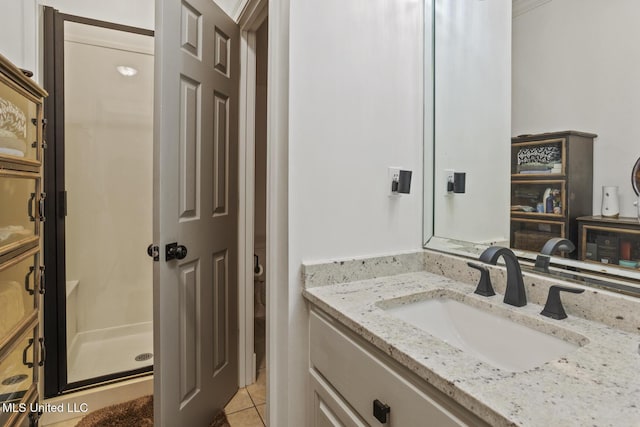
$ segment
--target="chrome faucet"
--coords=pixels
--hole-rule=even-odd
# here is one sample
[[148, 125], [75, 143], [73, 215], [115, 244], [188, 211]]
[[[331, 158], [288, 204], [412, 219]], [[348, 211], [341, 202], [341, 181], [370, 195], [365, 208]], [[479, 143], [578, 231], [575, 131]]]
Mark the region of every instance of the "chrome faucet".
[[536, 258], [535, 269], [548, 273], [551, 255], [556, 251], [567, 252], [571, 252], [575, 250], [575, 245], [568, 239], [555, 237], [549, 240], [545, 243], [540, 253]]
[[499, 257], [502, 256], [505, 262], [507, 271], [507, 282], [504, 299], [504, 303], [519, 307], [524, 306], [527, 304], [523, 278], [520, 266], [517, 257], [509, 248], [497, 246], [492, 246], [487, 249], [480, 255], [479, 260], [487, 264], [496, 265]]

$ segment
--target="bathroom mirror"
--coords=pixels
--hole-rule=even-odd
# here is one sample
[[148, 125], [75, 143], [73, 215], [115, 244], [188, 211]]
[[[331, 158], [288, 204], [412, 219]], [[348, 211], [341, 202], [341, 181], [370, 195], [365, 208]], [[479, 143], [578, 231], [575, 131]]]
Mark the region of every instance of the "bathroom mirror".
[[[425, 174], [426, 178], [425, 207], [432, 201], [432, 210], [425, 208], [424, 237], [428, 248], [476, 258], [489, 245], [509, 246], [513, 239], [511, 225], [511, 138], [515, 136], [569, 130], [598, 134], [593, 143], [592, 189], [590, 194], [592, 209], [587, 215], [601, 215], [603, 187], [616, 186], [620, 217], [610, 219], [612, 228], [622, 220], [631, 245], [630, 262], [640, 261], [640, 230], [634, 205], [639, 180], [637, 159], [640, 130], [634, 123], [640, 112], [637, 76], [640, 72], [640, 53], [635, 45], [640, 33], [633, 19], [640, 14], [640, 3], [633, 0], [621, 0], [615, 3], [575, 0], [551, 0], [500, 2], [469, 1], [463, 3], [434, 0], [433, 19], [433, 94], [425, 93], [426, 99], [433, 99], [433, 116], [425, 116]], [[553, 256], [551, 274], [570, 272], [585, 283], [605, 287], [610, 284], [626, 293], [640, 296], [640, 263], [635, 267], [584, 260], [575, 254]], [[447, 179], [453, 171], [466, 173], [466, 193], [458, 194], [447, 192]], [[521, 259], [534, 261], [536, 252], [514, 250]], [[567, 191], [567, 203], [585, 196]], [[634, 185], [629, 184], [629, 174], [633, 169]], [[580, 236], [574, 243], [578, 247], [583, 243]]]

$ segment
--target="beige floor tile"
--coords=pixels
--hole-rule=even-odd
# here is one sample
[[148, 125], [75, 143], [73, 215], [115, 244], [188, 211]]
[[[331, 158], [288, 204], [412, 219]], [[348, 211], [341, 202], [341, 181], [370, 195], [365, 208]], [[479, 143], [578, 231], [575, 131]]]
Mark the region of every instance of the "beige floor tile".
[[260, 417], [256, 408], [252, 407], [252, 408], [247, 409], [227, 415], [227, 419], [231, 427], [265, 427]]
[[257, 379], [255, 383], [246, 387], [252, 400], [255, 405], [266, 403], [266, 369], [258, 369], [258, 375]]
[[266, 426], [266, 404], [260, 404], [262, 405], [257, 405], [256, 408], [263, 422]]
[[253, 407], [254, 405], [246, 389], [242, 387], [225, 407], [225, 413], [230, 414], [242, 410]]

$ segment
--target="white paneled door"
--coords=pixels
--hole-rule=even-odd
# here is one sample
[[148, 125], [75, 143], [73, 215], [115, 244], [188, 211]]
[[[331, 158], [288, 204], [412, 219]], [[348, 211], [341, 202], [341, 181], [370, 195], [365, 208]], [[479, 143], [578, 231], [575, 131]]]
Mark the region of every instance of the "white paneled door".
[[239, 28], [212, 0], [157, 0], [156, 5], [156, 58], [155, 139], [154, 238], [160, 253], [154, 272], [154, 340], [155, 358], [154, 373], [155, 425], [166, 427], [182, 426], [205, 427], [238, 389], [237, 242], [237, 218], [238, 194], [237, 171], [239, 53]]

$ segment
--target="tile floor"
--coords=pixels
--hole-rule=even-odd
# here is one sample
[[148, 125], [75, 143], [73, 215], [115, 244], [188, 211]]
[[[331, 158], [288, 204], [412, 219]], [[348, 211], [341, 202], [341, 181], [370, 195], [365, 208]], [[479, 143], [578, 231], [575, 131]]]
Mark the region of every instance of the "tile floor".
[[262, 427], [266, 426], [266, 418], [265, 414], [266, 404], [266, 380], [267, 374], [265, 352], [265, 322], [264, 317], [256, 317], [254, 327], [254, 334], [256, 358], [256, 363], [258, 367], [257, 378], [255, 383], [250, 385], [245, 388], [241, 388], [226, 406], [225, 411], [228, 420], [231, 427]]
[[266, 370], [262, 369], [258, 371], [258, 377], [256, 383], [250, 385], [245, 388], [241, 388], [225, 407], [225, 411], [228, 420], [231, 427], [265, 427], [266, 391]]

